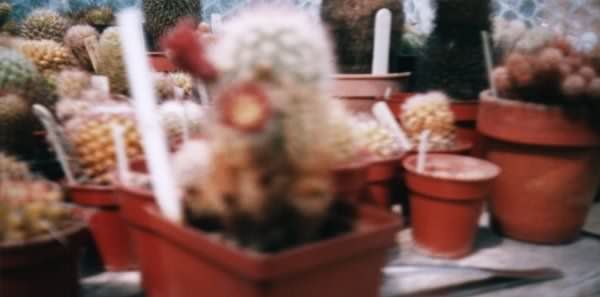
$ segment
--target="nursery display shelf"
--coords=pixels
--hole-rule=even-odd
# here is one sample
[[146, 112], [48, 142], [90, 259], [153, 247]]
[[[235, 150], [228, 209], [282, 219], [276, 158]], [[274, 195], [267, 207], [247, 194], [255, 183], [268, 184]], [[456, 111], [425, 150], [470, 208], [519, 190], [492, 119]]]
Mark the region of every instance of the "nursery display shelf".
[[[484, 297], [550, 296], [570, 297], [581, 296], [600, 296], [600, 238], [585, 236], [571, 244], [559, 246], [541, 246], [524, 243], [503, 238], [492, 232], [488, 227], [488, 216], [483, 216], [475, 252], [471, 256], [455, 261], [436, 260], [417, 254], [413, 246], [409, 229], [398, 234], [399, 249], [391, 253], [390, 265], [401, 263], [405, 264], [436, 265], [446, 264], [485, 267], [499, 269], [529, 269], [547, 267], [561, 270], [565, 276], [561, 279], [521, 286], [504, 285], [498, 290], [476, 295]], [[416, 294], [433, 289], [483, 279], [488, 276], [481, 272], [411, 268], [385, 276], [380, 297], [398, 297], [406, 295], [421, 296]], [[89, 276], [82, 280], [83, 297], [144, 297], [140, 284], [140, 275], [136, 272], [125, 272], [123, 273], [102, 273]], [[593, 208], [585, 230], [600, 235], [600, 203]], [[474, 296], [466, 293], [451, 296]]]

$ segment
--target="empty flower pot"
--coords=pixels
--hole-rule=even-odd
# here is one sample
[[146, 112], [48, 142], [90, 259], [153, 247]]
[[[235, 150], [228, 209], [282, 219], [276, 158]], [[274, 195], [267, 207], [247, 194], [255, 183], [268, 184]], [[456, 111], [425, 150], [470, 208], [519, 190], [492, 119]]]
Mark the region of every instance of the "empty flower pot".
[[58, 230], [54, 236], [44, 236], [23, 243], [7, 244], [0, 244], [0, 296], [5, 297], [74, 297], [79, 296], [79, 258], [81, 244], [87, 232], [86, 225], [81, 219], [63, 230]]
[[[394, 246], [394, 238], [401, 225], [399, 218], [384, 211], [370, 208], [361, 209], [360, 218], [354, 231], [336, 238], [306, 245], [276, 254], [261, 254], [233, 246], [204, 233], [169, 221], [162, 217], [154, 205], [136, 210], [131, 219], [132, 226], [152, 241], [139, 243], [146, 247], [150, 246], [155, 252], [151, 256], [154, 262], [158, 264], [156, 274], [161, 276], [166, 284], [164, 297], [197, 297], [200, 291], [203, 297], [276, 297], [311, 296], [348, 297], [352, 296], [371, 297], [379, 296], [381, 269], [385, 263], [387, 250]], [[145, 286], [154, 286], [146, 282]]]
[[74, 185], [76, 186], [68, 186], [69, 193], [73, 201], [78, 205], [84, 208], [90, 208], [95, 210], [94, 214], [89, 221], [89, 226], [93, 237], [103, 262], [105, 269], [109, 271], [125, 271], [137, 269], [137, 263], [134, 256], [129, 234], [124, 221], [119, 212], [119, 207], [115, 195], [115, 189], [112, 187], [88, 186]]
[[147, 55], [149, 55], [150, 63], [154, 70], [158, 72], [173, 72], [177, 70], [177, 69], [167, 56], [165, 52], [151, 52]]
[[368, 169], [367, 178], [368, 186], [367, 184], [368, 198], [370, 203], [382, 208], [389, 208], [394, 200], [393, 193], [393, 188], [398, 177], [404, 155], [371, 162]]
[[541, 105], [531, 104], [491, 97], [490, 93], [483, 93], [479, 112], [478, 129], [486, 137], [485, 158], [500, 166], [504, 171], [495, 182], [492, 193], [490, 207], [494, 225], [502, 234], [514, 239], [541, 244], [558, 244], [570, 242], [578, 238], [592, 204], [600, 182], [600, 133], [591, 129], [586, 123], [568, 119], [561, 109]]
[[406, 183], [411, 192], [410, 196], [411, 220], [413, 231], [413, 236], [417, 249], [421, 252], [430, 256], [445, 258], [460, 258], [471, 253], [484, 201], [488, 196], [494, 179], [500, 172], [499, 167], [489, 162], [465, 156], [438, 154], [432, 154], [427, 157], [427, 164], [423, 172], [417, 172], [417, 156], [408, 157], [404, 162]]

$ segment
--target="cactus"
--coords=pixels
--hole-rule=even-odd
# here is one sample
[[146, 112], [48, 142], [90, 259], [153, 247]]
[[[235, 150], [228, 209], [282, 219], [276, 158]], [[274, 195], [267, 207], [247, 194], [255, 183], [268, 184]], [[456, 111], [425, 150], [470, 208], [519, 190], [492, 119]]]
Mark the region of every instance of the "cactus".
[[65, 33], [68, 27], [68, 21], [58, 13], [54, 11], [46, 9], [39, 9], [34, 11], [25, 19], [21, 25], [20, 32], [23, 37], [28, 39], [39, 40], [46, 39], [58, 42], [62, 42]]
[[0, 180], [28, 180], [32, 179], [32, 174], [27, 164], [23, 162], [19, 161], [14, 157], [1, 152], [0, 153]]
[[17, 46], [20, 52], [30, 59], [36, 66], [38, 70], [44, 74], [61, 71], [67, 67], [76, 65], [77, 63], [70, 50], [57, 42], [49, 40], [28, 40], [20, 42]]
[[18, 243], [53, 234], [68, 226], [72, 221], [72, 215], [68, 207], [62, 203], [63, 195], [59, 186], [46, 181], [19, 181], [4, 179], [0, 181], [0, 205], [0, 243]]
[[171, 27], [175, 26], [180, 19], [188, 17], [195, 19], [199, 22], [200, 15], [202, 7], [200, 0], [172, 0], [168, 1], [156, 0], [143, 0], [143, 4], [142, 4], [146, 22], [145, 26], [152, 39], [152, 44], [156, 46], [162, 35], [166, 33]]
[[[222, 82], [226, 84], [237, 81], [257, 78], [263, 81], [284, 87], [292, 85], [314, 89], [320, 91], [326, 88], [334, 69], [331, 47], [324, 29], [317, 23], [305, 15], [297, 13], [291, 10], [261, 8], [243, 13], [224, 24], [222, 35], [212, 50], [211, 56], [222, 73]], [[259, 15], [261, 19], [257, 21]]]
[[451, 98], [458, 100], [478, 100], [480, 92], [488, 87], [487, 72], [485, 66], [481, 31], [486, 31], [492, 34], [490, 17], [491, 9], [491, 0], [437, 0], [437, 16], [434, 23], [435, 26], [425, 45], [424, 50], [417, 63], [416, 82], [417, 90], [423, 92], [435, 90], [446, 92]]
[[429, 149], [438, 150], [450, 149], [455, 145], [456, 135], [456, 128], [454, 122], [454, 115], [450, 108], [449, 99], [442, 93], [434, 92], [421, 95], [418, 95], [408, 99], [406, 103], [402, 106], [402, 112], [400, 116], [401, 124], [413, 143], [419, 144], [421, 133], [427, 130], [430, 130], [429, 143]]
[[112, 93], [125, 94], [125, 95], [129, 93], [129, 88], [123, 56], [119, 31], [116, 27], [111, 27], [104, 31], [100, 38], [98, 46], [98, 73], [107, 76], [110, 82]]
[[93, 67], [91, 59], [85, 45], [85, 40], [89, 38], [93, 38], [97, 40], [99, 36], [98, 32], [92, 27], [88, 25], [77, 25], [68, 29], [65, 35], [64, 40], [64, 44], [69, 48], [70, 48], [73, 54], [83, 68], [87, 70], [93, 70]]
[[176, 89], [175, 81], [169, 75], [162, 73], [154, 73], [154, 82], [157, 95], [159, 100], [163, 101], [171, 99], [175, 99], [175, 87]]
[[324, 92], [333, 69], [330, 50], [324, 29], [303, 13], [282, 8], [261, 7], [244, 12], [224, 25], [223, 35], [217, 40], [211, 56], [217, 60], [217, 69], [221, 70], [217, 82], [215, 109], [206, 129], [207, 142], [189, 143], [175, 156], [175, 169], [186, 204], [186, 222], [205, 231], [219, 231], [226, 237], [235, 239], [238, 244], [264, 252], [274, 252], [346, 232], [352, 228], [354, 219], [353, 208], [344, 206], [335, 196], [331, 171], [335, 164], [336, 149], [332, 140], [335, 132], [335, 115], [341, 106], [326, 96]]
[[66, 126], [67, 137], [83, 170], [83, 175], [84, 181], [94, 184], [105, 185], [112, 183], [112, 174], [116, 167], [116, 160], [111, 128], [114, 123], [123, 126], [125, 130], [124, 134], [126, 146], [126, 153], [129, 158], [133, 160], [142, 156], [142, 149], [140, 141], [140, 137], [137, 131], [135, 120], [127, 114], [121, 113], [93, 114], [89, 113], [73, 120]]
[[12, 5], [11, 3], [3, 2], [1, 3], [0, 4], [0, 27], [2, 27], [9, 21], [12, 11]]
[[170, 73], [169, 76], [173, 81], [176, 87], [182, 90], [184, 98], [190, 98], [193, 94], [193, 86], [194, 88], [193, 80], [191, 76], [185, 73], [181, 72], [176, 72], [174, 73]]
[[558, 38], [547, 46], [530, 53], [515, 52], [508, 55], [503, 66], [496, 68], [492, 75], [500, 97], [548, 105], [560, 106], [572, 117], [585, 120], [593, 127], [600, 129], [600, 120], [596, 117], [600, 109], [600, 66], [594, 63], [593, 55], [580, 53], [576, 51], [563, 39]]
[[403, 5], [401, 1], [393, 0], [371, 0], [367, 1], [359, 0], [324, 0], [321, 7], [321, 17], [330, 27], [332, 34], [336, 41], [336, 51], [339, 65], [342, 71], [346, 73], [371, 73], [372, 56], [373, 50], [375, 15], [379, 9], [386, 8], [392, 12], [392, 16], [391, 65], [390, 69], [393, 71], [398, 71], [394, 65], [395, 59], [399, 54], [397, 51], [401, 43], [404, 24], [404, 16]]
[[199, 105], [190, 101], [181, 102], [177, 101], [167, 101], [160, 105], [159, 109], [161, 124], [164, 128], [169, 138], [174, 140], [181, 139], [183, 132], [183, 123], [186, 123], [188, 129], [191, 135], [198, 135], [202, 130], [203, 122], [206, 117], [205, 110]]
[[16, 154], [25, 155], [32, 149], [34, 119], [30, 109], [29, 103], [23, 98], [16, 95], [9, 94], [0, 96], [0, 146], [2, 149]]
[[91, 75], [85, 72], [78, 70], [65, 70], [59, 73], [57, 84], [57, 90], [58, 94], [61, 98], [78, 99], [81, 97], [83, 91], [88, 90], [91, 86]]

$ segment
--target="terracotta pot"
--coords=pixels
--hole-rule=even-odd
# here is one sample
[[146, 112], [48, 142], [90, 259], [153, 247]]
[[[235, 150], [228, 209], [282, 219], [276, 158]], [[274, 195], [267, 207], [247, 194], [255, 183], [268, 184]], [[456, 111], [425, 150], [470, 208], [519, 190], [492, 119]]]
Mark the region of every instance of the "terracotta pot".
[[[151, 260], [158, 265], [156, 274], [161, 276], [167, 284], [164, 297], [196, 297], [200, 291], [204, 297], [247, 297], [310, 296], [347, 297], [351, 296], [372, 297], [379, 296], [381, 274], [380, 270], [385, 263], [387, 249], [394, 246], [394, 237], [401, 224], [400, 219], [383, 211], [374, 209], [361, 209], [361, 218], [355, 232], [332, 239], [308, 245], [271, 255], [259, 254], [227, 245], [201, 232], [168, 221], [158, 214], [155, 207], [144, 207], [136, 212], [131, 222], [135, 228], [153, 241], [140, 243], [147, 248], [151, 246], [155, 253], [151, 255]], [[153, 283], [145, 283], [145, 290], [152, 290]]]
[[149, 55], [151, 65], [155, 71], [160, 72], [173, 72], [177, 70], [177, 68], [172, 63], [169, 59], [164, 52], [151, 52], [147, 55]]
[[334, 76], [335, 82], [334, 81], [333, 95], [334, 97], [350, 99], [369, 99], [382, 98], [385, 94], [387, 89], [390, 89], [394, 93], [404, 90], [407, 86], [410, 73], [396, 73], [394, 74], [382, 75], [360, 74], [339, 74]]
[[[490, 191], [493, 180], [500, 172], [499, 167], [489, 162], [469, 157], [453, 155], [432, 154], [427, 157], [427, 165], [424, 173], [417, 173], [417, 156], [408, 157], [403, 164], [406, 171], [406, 182], [410, 190], [411, 216], [413, 231], [413, 237], [418, 250], [430, 256], [446, 258], [459, 258], [471, 253], [483, 204]], [[474, 172], [478, 172], [477, 176], [459, 177], [455, 174], [470, 174]], [[442, 176], [434, 173], [438, 171], [448, 172], [449, 176]]]
[[367, 188], [368, 193], [367, 198], [371, 204], [387, 209], [391, 206], [392, 202], [396, 200], [393, 196], [393, 188], [398, 176], [404, 156], [398, 156], [392, 158], [371, 162], [368, 169], [367, 178], [368, 183]]
[[488, 93], [483, 93], [479, 111], [478, 128], [481, 133], [490, 139], [486, 140], [485, 154], [486, 158], [502, 167], [503, 173], [495, 182], [490, 206], [496, 228], [506, 236], [523, 241], [546, 244], [558, 244], [573, 241], [578, 237], [600, 183], [600, 134], [590, 129], [585, 123], [569, 120], [560, 109], [495, 98]]
[[105, 269], [109, 271], [127, 271], [137, 269], [137, 262], [134, 255], [129, 234], [127, 230], [125, 222], [119, 212], [119, 205], [116, 199], [114, 187], [73, 186], [68, 186], [69, 193], [74, 202], [81, 207], [94, 209], [95, 211], [89, 222], [90, 229], [103, 262]]
[[356, 163], [340, 166], [334, 170], [334, 181], [337, 196], [343, 199], [348, 199], [354, 202], [358, 202], [364, 197], [368, 181], [367, 180], [369, 168], [369, 162], [356, 162]]
[[40, 238], [21, 244], [0, 244], [0, 296], [5, 297], [74, 297], [79, 296], [79, 263], [80, 247], [86, 233], [86, 226], [84, 222], [80, 221], [61, 231], [57, 231], [57, 235], [64, 239], [65, 245], [50, 236]]

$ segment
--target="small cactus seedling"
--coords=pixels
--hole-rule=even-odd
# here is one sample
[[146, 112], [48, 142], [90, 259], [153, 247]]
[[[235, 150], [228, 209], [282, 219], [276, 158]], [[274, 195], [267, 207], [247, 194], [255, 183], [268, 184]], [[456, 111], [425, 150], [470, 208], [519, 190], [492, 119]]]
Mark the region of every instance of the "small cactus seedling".
[[421, 133], [427, 130], [430, 130], [429, 145], [430, 149], [439, 150], [450, 149], [455, 145], [456, 133], [456, 128], [454, 122], [454, 114], [451, 112], [449, 99], [442, 93], [436, 92], [426, 94], [418, 95], [408, 99], [406, 103], [402, 106], [402, 111], [400, 116], [401, 124], [413, 143], [419, 144]]

